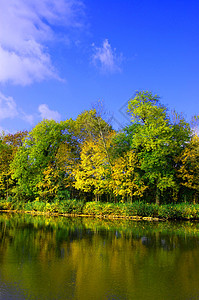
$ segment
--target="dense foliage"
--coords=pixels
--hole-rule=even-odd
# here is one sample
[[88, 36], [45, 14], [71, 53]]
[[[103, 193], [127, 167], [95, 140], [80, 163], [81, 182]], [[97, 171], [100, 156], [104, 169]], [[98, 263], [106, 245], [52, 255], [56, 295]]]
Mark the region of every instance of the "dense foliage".
[[74, 120], [70, 119], [65, 121], [57, 122], [50, 120], [43, 120], [29, 132], [25, 131], [7, 135], [3, 132], [0, 138], [0, 198], [10, 203], [37, 205], [42, 208], [45, 204], [52, 204], [67, 205], [67, 199], [81, 199], [84, 203], [94, 201], [121, 203], [145, 202], [158, 204], [169, 204], [181, 202], [192, 203], [197, 201], [199, 190], [199, 138], [191, 129], [189, 124], [185, 122], [184, 118], [176, 113], [169, 113], [168, 109], [160, 103], [159, 97], [149, 92], [142, 91], [136, 93], [135, 97], [128, 102], [128, 112], [131, 116], [131, 123], [122, 130], [117, 132], [103, 119], [101, 114], [95, 109], [85, 111]]

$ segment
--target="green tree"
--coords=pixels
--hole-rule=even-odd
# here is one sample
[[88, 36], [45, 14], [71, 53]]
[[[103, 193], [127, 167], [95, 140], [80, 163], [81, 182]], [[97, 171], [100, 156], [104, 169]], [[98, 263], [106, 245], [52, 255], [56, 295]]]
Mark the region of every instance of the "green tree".
[[132, 147], [133, 137], [139, 124], [134, 123], [125, 127], [121, 130], [114, 136], [113, 135], [112, 142], [111, 155], [112, 155], [114, 159], [118, 158], [122, 156], [126, 153], [131, 150]]
[[15, 183], [12, 178], [13, 170], [11, 167], [11, 164], [18, 149], [22, 144], [22, 142], [25, 136], [27, 136], [28, 132], [26, 131], [22, 131], [24, 132], [18, 132], [14, 134], [9, 134], [5, 135], [3, 132], [0, 138], [0, 195], [3, 197], [9, 198], [7, 197], [12, 194], [12, 188], [14, 187]]
[[151, 186], [151, 190], [155, 190], [156, 203], [159, 204], [160, 200], [160, 194], [171, 189], [174, 195], [178, 190], [178, 186], [176, 178], [175, 161], [175, 156], [179, 154], [183, 150], [185, 143], [189, 140], [190, 132], [190, 127], [181, 117], [176, 114], [176, 118], [178, 122], [172, 122], [166, 107], [160, 103], [159, 97], [147, 91], [143, 91], [141, 92], [137, 92], [134, 98], [128, 102], [128, 110], [131, 114], [132, 118], [132, 123], [137, 125], [133, 137], [131, 147], [137, 154], [139, 160], [141, 172], [143, 171], [144, 180]]
[[[24, 140], [22, 146], [18, 150], [14, 158], [12, 165], [14, 172], [13, 177], [17, 182], [17, 193], [27, 198], [34, 199], [38, 194], [38, 190], [40, 184], [43, 180], [45, 175], [44, 171], [50, 167], [55, 166], [55, 160], [58, 149], [61, 143], [62, 143], [68, 139], [70, 139], [70, 133], [68, 132], [69, 124], [67, 121], [58, 123], [53, 120], [44, 120], [37, 124]], [[50, 175], [54, 172], [51, 170]]]

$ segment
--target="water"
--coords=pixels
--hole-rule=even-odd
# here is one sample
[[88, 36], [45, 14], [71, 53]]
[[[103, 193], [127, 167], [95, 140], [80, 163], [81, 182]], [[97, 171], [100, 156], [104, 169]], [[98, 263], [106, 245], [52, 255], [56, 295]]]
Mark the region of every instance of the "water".
[[38, 216], [0, 214], [0, 299], [101, 299], [199, 299], [199, 223], [172, 223], [168, 222], [156, 223], [128, 221], [112, 221], [96, 220], [85, 218], [58, 218]]

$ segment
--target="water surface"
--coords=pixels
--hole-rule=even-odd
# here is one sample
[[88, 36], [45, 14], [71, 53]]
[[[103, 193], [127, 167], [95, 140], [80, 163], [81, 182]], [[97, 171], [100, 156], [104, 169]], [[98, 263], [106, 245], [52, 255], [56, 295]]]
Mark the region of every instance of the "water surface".
[[67, 218], [61, 217], [57, 218], [40, 216], [0, 214], [0, 299], [115, 299], [199, 299], [199, 224], [190, 222], [182, 223], [174, 223], [166, 222], [158, 223], [127, 221], [123, 220], [115, 221], [84, 218]]

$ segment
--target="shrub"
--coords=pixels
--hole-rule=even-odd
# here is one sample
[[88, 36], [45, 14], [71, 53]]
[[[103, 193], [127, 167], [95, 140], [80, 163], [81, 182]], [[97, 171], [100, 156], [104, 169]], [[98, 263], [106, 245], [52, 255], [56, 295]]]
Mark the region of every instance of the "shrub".
[[59, 207], [59, 211], [60, 213], [77, 214], [82, 214], [84, 203], [84, 201], [76, 200], [64, 200], [60, 202]]
[[83, 214], [90, 215], [94, 215], [101, 214], [101, 206], [100, 202], [88, 202], [84, 205], [83, 210]]
[[6, 200], [1, 200], [0, 203], [0, 210], [8, 210], [12, 209], [12, 203], [10, 202], [4, 201]]
[[47, 205], [43, 202], [41, 202], [37, 200], [33, 202], [32, 203], [33, 210], [38, 211], [39, 211], [43, 212], [45, 209], [45, 205]]

